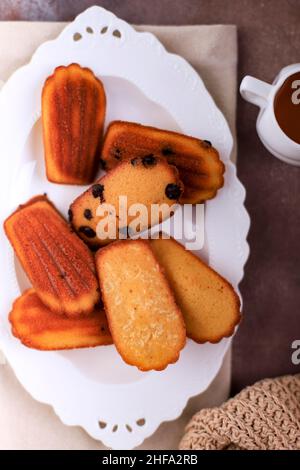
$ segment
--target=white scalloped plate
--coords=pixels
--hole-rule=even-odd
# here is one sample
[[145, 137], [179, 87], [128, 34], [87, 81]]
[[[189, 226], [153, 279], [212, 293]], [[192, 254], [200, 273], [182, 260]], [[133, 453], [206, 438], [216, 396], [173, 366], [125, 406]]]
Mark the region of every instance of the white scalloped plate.
[[[131, 26], [101, 7], [92, 7], [77, 17], [73, 23], [66, 27], [56, 40], [45, 43], [37, 49], [30, 63], [16, 71], [2, 89], [0, 96], [0, 170], [1, 223], [17, 204], [24, 201], [31, 195], [45, 191], [64, 213], [70, 202], [83, 188], [55, 185], [47, 182], [44, 174], [40, 119], [40, 99], [43, 83], [56, 66], [76, 62], [91, 68], [104, 82], [108, 98], [108, 121], [115, 118], [137, 121], [176, 130], [211, 140], [218, 149], [226, 166], [225, 185], [215, 199], [206, 204], [205, 223], [205, 246], [201, 253], [213, 267], [230, 280], [236, 288], [243, 276], [243, 269], [249, 252], [246, 240], [249, 227], [249, 218], [244, 206], [245, 190], [237, 178], [235, 166], [229, 160], [233, 141], [228, 125], [194, 69], [181, 57], [168, 53], [152, 34], [136, 32]], [[189, 398], [204, 391], [218, 372], [232, 338], [227, 338], [216, 344], [198, 345], [189, 340], [177, 363], [160, 372], [143, 373], [125, 364], [112, 346], [61, 352], [39, 352], [26, 348], [12, 336], [7, 318], [13, 299], [17, 297], [26, 284], [9, 244], [1, 229], [0, 282], [2, 289], [0, 300], [1, 323], [0, 328], [0, 340], [2, 349], [21, 383], [36, 400], [52, 405], [57, 414], [65, 424], [82, 426], [90, 435], [110, 447], [122, 449], [135, 447], [154, 432], [161, 422], [174, 419], [180, 415]]]

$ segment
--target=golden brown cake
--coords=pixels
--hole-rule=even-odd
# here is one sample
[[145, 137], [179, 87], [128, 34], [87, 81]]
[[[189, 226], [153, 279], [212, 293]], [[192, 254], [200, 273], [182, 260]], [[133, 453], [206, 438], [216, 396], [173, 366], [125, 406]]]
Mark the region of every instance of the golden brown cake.
[[20, 297], [15, 300], [12, 310], [9, 315], [9, 319], [11, 323], [13, 335], [19, 339], [25, 345], [31, 348], [42, 350], [58, 350], [98, 346], [112, 344], [112, 339], [109, 331], [105, 313], [103, 308], [97, 307], [90, 315], [79, 318], [70, 318], [62, 315], [58, 315], [45, 306], [36, 293], [34, 289], [27, 289]]
[[224, 181], [223, 174], [225, 169], [218, 152], [209, 141], [199, 139], [174, 132], [159, 129], [130, 122], [114, 121], [108, 127], [104, 140], [101, 157], [104, 168], [112, 169], [122, 161], [146, 155], [162, 156], [178, 168], [181, 181], [183, 182], [185, 190], [181, 198], [181, 203], [199, 203], [216, 196], [217, 190], [223, 186]]
[[[170, 209], [178, 200], [182, 192], [183, 188], [178, 176], [178, 172], [174, 166], [170, 166], [163, 158], [155, 158], [151, 156], [140, 158], [135, 158], [124, 162], [109, 172], [74, 201], [70, 207], [69, 215], [73, 226], [80, 237], [89, 244], [93, 246], [103, 245], [119, 237], [118, 233], [107, 236], [108, 226], [103, 222], [103, 237], [99, 239], [99, 222], [107, 220], [108, 210], [100, 216], [95, 213], [101, 204], [103, 208], [109, 203], [116, 212], [115, 219], [112, 209], [110, 218], [113, 223], [117, 222], [117, 233], [119, 228], [125, 239], [130, 229], [130, 224], [139, 214], [128, 215], [128, 210], [133, 204], [142, 203], [147, 210], [145, 220], [137, 228], [141, 230], [153, 225], [170, 216]], [[127, 222], [122, 219], [119, 208], [120, 196], [127, 196]], [[151, 217], [151, 204], [163, 204], [161, 212]]]
[[46, 306], [52, 310], [70, 316], [76, 316], [91, 313], [100, 297], [93, 256], [87, 246], [73, 233], [68, 225], [55, 208], [45, 196], [37, 196], [21, 206], [5, 221], [4, 226], [6, 234], [15, 251], [15, 252], [38, 295]]
[[197, 257], [173, 239], [159, 239], [150, 241], [151, 247], [166, 276], [173, 291], [177, 302], [183, 314], [188, 336], [198, 343], [208, 342], [215, 343], [226, 337], [231, 336], [240, 320], [240, 301], [232, 286], [222, 277]]
[[104, 89], [101, 81], [97, 79], [91, 70], [74, 63], [67, 66], [57, 67], [54, 72], [45, 82], [42, 93], [42, 116], [46, 169], [48, 181], [64, 184], [90, 184], [95, 176], [99, 162], [99, 147], [101, 143], [106, 107], [106, 99]]
[[113, 243], [106, 247], [99, 250], [96, 255], [96, 264], [100, 282], [100, 286], [110, 329], [116, 347], [125, 362], [138, 368], [143, 371], [152, 370], [164, 370], [168, 364], [178, 361], [179, 354], [185, 343], [185, 328], [181, 312], [176, 304], [171, 290], [153, 254], [148, 241], [142, 240], [126, 240]]

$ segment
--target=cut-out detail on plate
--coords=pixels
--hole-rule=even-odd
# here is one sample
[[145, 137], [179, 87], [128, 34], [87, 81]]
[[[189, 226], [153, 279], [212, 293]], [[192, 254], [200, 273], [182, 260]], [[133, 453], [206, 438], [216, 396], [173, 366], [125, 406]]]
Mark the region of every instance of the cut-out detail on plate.
[[100, 421], [98, 422], [100, 429], [102, 429], [106, 428], [107, 424], [106, 422]]
[[126, 428], [128, 432], [132, 432], [132, 430], [131, 425], [130, 427], [127, 423], [126, 425]]
[[118, 425], [114, 425], [112, 429], [112, 432], [116, 432], [118, 429]]
[[73, 39], [74, 41], [78, 41], [82, 39], [82, 35], [80, 33], [76, 32], [75, 34], [74, 32]]
[[136, 423], [137, 425], [141, 427], [145, 425], [146, 421], [144, 418], [142, 418], [136, 421]]
[[121, 38], [122, 37], [121, 32], [117, 29], [115, 30], [114, 30], [112, 34], [113, 34], [113, 36], [117, 38]]
[[94, 31], [93, 30], [89, 25], [87, 28], [86, 26], [86, 32], [90, 34], [93, 34]]
[[[28, 196], [44, 192], [44, 176], [43, 157], [35, 158], [36, 152], [22, 151], [26, 137], [34, 123], [38, 121], [38, 140], [33, 140], [33, 147], [42, 155], [42, 137], [40, 117], [40, 97], [35, 86], [42, 86], [42, 75], [46, 79], [50, 70], [61, 63], [70, 63], [70, 58], [90, 68], [100, 77], [104, 77], [104, 85], [110, 87], [110, 79], [126, 80], [137, 88], [170, 116], [178, 128], [183, 132], [213, 141], [227, 165], [227, 182], [217, 199], [207, 204], [206, 218], [207, 244], [205, 253], [214, 267], [236, 285], [242, 277], [243, 266], [248, 253], [246, 239], [249, 223], [243, 205], [244, 191], [237, 179], [233, 165], [228, 161], [231, 144], [230, 133], [222, 115], [216, 109], [201, 81], [182, 58], [167, 53], [157, 39], [149, 33], [134, 31], [132, 27], [100, 7], [92, 7], [67, 26], [58, 39], [46, 43], [35, 53], [32, 61], [14, 74], [0, 94], [0, 120], [2, 132], [0, 142], [1, 153], [8, 155], [9, 164], [1, 162], [0, 168], [3, 179], [0, 186], [4, 199], [10, 196], [5, 209], [13, 208]], [[61, 353], [41, 353], [18, 344], [11, 334], [6, 315], [14, 298], [20, 294], [16, 276], [15, 259], [3, 234], [0, 266], [6, 266], [1, 272], [1, 284], [6, 286], [0, 297], [1, 310], [0, 335], [1, 347], [24, 387], [38, 400], [52, 405], [64, 423], [82, 426], [93, 438], [101, 440], [110, 448], [132, 448], [139, 445], [163, 421], [174, 419], [180, 415], [189, 397], [203, 392], [217, 372], [231, 340], [226, 340], [217, 345], [197, 345], [189, 341], [178, 362], [162, 372], [145, 374], [123, 364], [112, 346], [98, 348], [94, 351], [69, 351], [71, 359], [66, 361]], [[30, 160], [39, 167], [38, 177], [31, 184], [26, 176], [23, 186], [12, 192], [9, 183], [19, 169]], [[117, 114], [114, 118], [137, 121], [148, 120], [148, 106], [140, 105], [134, 115], [125, 108], [123, 115]], [[54, 189], [54, 184], [46, 190], [62, 212], [68, 207], [62, 202], [66, 196], [64, 187]], [[84, 354], [97, 354], [97, 362], [105, 363], [105, 373], [89, 377], [95, 373], [90, 368], [91, 363]], [[39, 386], [25, 366], [28, 362], [43, 385]], [[63, 373], [69, 378], [58, 392], [57, 382]], [[122, 33], [122, 38], [115, 40], [111, 33], [118, 28]], [[146, 425], [141, 427], [136, 424], [138, 416], [146, 418]], [[72, 41], [74, 32], [81, 32], [82, 39], [77, 42]], [[171, 408], [169, 389], [177, 389]], [[105, 417], [106, 428], [102, 430], [98, 424], [101, 416]], [[99, 33], [105, 24], [109, 35], [107, 39]], [[224, 223], [233, 230], [223, 236]], [[94, 30], [94, 35], [87, 33], [85, 28], [90, 25]], [[181, 89], [179, 101], [173, 94], [176, 89]], [[148, 64], [144, 72], [138, 65], [144, 61]], [[168, 126], [168, 120], [163, 118], [159, 127]], [[126, 422], [134, 429], [130, 434], [125, 427]], [[162, 77], [158, 88], [156, 81], [157, 73]], [[135, 60], [132, 67], [127, 67], [134, 54]], [[209, 367], [201, 360], [209, 356]], [[116, 422], [120, 428], [113, 433], [112, 428]], [[109, 57], [109, 60], [99, 60], [99, 57]], [[123, 90], [117, 96], [123, 98]], [[96, 41], [95, 32], [101, 40]], [[182, 102], [187, 103], [183, 110]], [[119, 362], [118, 369], [113, 368]]]
[[104, 26], [104, 28], [103, 26], [100, 32], [102, 33], [100, 34], [105, 34], [108, 30], [108, 26]]

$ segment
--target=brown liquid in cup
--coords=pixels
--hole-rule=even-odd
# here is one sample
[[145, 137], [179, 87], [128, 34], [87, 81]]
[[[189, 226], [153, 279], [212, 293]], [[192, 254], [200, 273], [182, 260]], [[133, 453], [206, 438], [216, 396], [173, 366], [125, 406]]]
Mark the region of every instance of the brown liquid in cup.
[[[291, 139], [300, 145], [300, 72], [297, 72], [286, 79], [281, 87], [276, 94], [274, 102], [274, 108], [275, 116], [280, 127], [285, 134]], [[298, 81], [298, 83], [294, 82]]]

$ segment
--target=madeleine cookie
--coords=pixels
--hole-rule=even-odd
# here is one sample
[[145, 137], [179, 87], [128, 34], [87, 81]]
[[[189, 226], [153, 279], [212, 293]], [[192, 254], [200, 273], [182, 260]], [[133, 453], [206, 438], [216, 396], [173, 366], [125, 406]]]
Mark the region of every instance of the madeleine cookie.
[[171, 290], [155, 258], [148, 242], [144, 240], [127, 240], [117, 242], [99, 250], [96, 255], [96, 263], [103, 300], [112, 337], [117, 349], [125, 362], [138, 368], [143, 371], [165, 369], [168, 364], [176, 362], [185, 343], [185, 328], [181, 312], [176, 304]]
[[[137, 228], [139, 232], [169, 217], [172, 213], [171, 208], [178, 201], [183, 190], [182, 184], [179, 180], [178, 173], [175, 167], [169, 165], [164, 159], [146, 155], [144, 158], [136, 158], [123, 162], [117, 167], [110, 171], [80, 196], [71, 204], [69, 213], [72, 224], [77, 233], [84, 241], [93, 246], [100, 246], [118, 238], [126, 238], [131, 228], [131, 224], [138, 215], [142, 216]], [[112, 230], [108, 233], [109, 227], [116, 227], [116, 231]], [[99, 209], [103, 208], [103, 213], [99, 216]], [[126, 207], [122, 203], [125, 197]], [[154, 209], [160, 206], [159, 212]], [[141, 209], [136, 204], [142, 204]], [[122, 217], [125, 212], [126, 220]], [[125, 236], [120, 237], [120, 233]]]
[[37, 196], [21, 206], [5, 221], [4, 226], [5, 232], [36, 292], [46, 306], [52, 310], [70, 316], [76, 316], [91, 313], [100, 298], [98, 283], [96, 275], [93, 256], [87, 246], [71, 231], [69, 226], [45, 196]]
[[89, 184], [94, 179], [99, 161], [99, 146], [101, 142], [106, 108], [106, 99], [104, 89], [101, 81], [97, 79], [91, 70], [74, 63], [67, 66], [57, 67], [54, 72], [45, 82], [42, 93], [42, 112], [43, 134], [45, 152], [46, 172], [49, 181], [64, 184]]
[[146, 155], [162, 156], [166, 158], [169, 163], [175, 165], [179, 171], [180, 178], [184, 185], [185, 190], [181, 198], [181, 203], [200, 203], [208, 199], [212, 199], [223, 185], [224, 181], [223, 174], [225, 169], [218, 152], [209, 141], [199, 139], [174, 132], [159, 129], [130, 122], [114, 121], [108, 127], [104, 140], [101, 157], [104, 168], [112, 169], [122, 161]]
[[59, 350], [107, 345], [112, 344], [112, 339], [109, 331], [105, 313], [103, 308], [97, 307], [90, 315], [79, 318], [69, 318], [65, 316], [56, 314], [43, 304], [34, 289], [27, 289], [20, 297], [15, 300], [12, 310], [9, 315], [9, 319], [11, 323], [13, 335], [19, 339], [25, 345], [31, 348], [42, 350]]
[[241, 319], [239, 298], [230, 284], [222, 277], [197, 257], [173, 239], [158, 239], [150, 241], [151, 247], [167, 278], [174, 293], [178, 305], [183, 313], [188, 337], [199, 343], [208, 342], [215, 343], [224, 338], [232, 335], [236, 326]]

